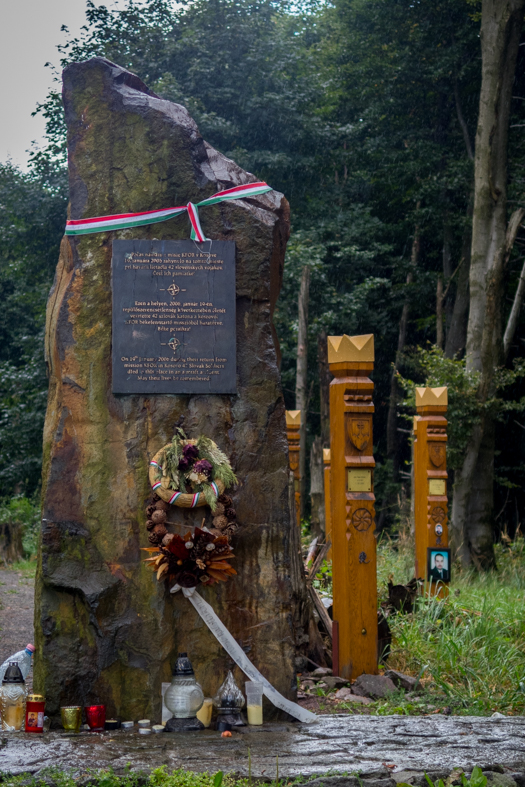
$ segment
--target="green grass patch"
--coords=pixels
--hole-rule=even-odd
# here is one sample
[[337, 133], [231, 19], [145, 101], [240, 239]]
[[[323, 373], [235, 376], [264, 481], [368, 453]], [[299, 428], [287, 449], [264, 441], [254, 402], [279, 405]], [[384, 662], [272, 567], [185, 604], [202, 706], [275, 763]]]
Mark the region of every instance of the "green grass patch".
[[[520, 537], [513, 542], [506, 538], [496, 546], [497, 570], [483, 574], [454, 567], [449, 595], [443, 599], [420, 596], [413, 613], [393, 615], [389, 619], [393, 637], [391, 654], [384, 667], [396, 669], [414, 676], [421, 675], [421, 694], [413, 695], [398, 692], [387, 699], [364, 707], [349, 703], [338, 707], [358, 712], [386, 715], [393, 713], [414, 715], [442, 712], [464, 715], [490, 715], [496, 711], [506, 714], [523, 714], [525, 710], [525, 539]], [[378, 546], [378, 585], [380, 602], [386, 599], [388, 578], [396, 584], [404, 584], [414, 576], [414, 550], [412, 541], [405, 533], [394, 539], [382, 539]], [[316, 583], [323, 592], [330, 592], [331, 573], [326, 567]]]
[[[179, 769], [169, 773], [165, 765], [152, 771], [149, 775], [139, 772], [132, 773], [129, 771], [122, 775], [117, 775], [112, 769], [93, 771], [88, 770], [80, 775], [76, 775], [54, 768], [46, 768], [37, 778], [25, 773], [15, 777], [0, 774], [0, 782], [7, 787], [71, 787], [75, 787], [80, 782], [84, 785], [88, 784], [94, 787], [253, 787], [262, 781], [256, 778], [237, 779], [219, 772], [214, 774], [190, 772]], [[468, 778], [461, 769], [455, 769], [445, 783], [441, 780], [435, 783], [426, 775], [426, 780], [429, 787], [446, 787], [453, 784], [459, 787], [487, 787], [487, 778], [479, 767], [475, 767]], [[308, 783], [308, 779], [321, 778], [316, 776], [276, 779], [264, 783], [270, 787], [305, 787]], [[325, 776], [355, 776], [360, 783], [364, 784], [358, 773], [338, 772], [333, 771]], [[398, 783], [398, 787], [413, 787], [409, 784]]]
[[31, 559], [17, 561], [12, 563], [8, 565], [9, 570], [17, 572], [25, 578], [34, 578], [36, 573], [37, 564], [36, 561], [36, 557], [29, 558]]

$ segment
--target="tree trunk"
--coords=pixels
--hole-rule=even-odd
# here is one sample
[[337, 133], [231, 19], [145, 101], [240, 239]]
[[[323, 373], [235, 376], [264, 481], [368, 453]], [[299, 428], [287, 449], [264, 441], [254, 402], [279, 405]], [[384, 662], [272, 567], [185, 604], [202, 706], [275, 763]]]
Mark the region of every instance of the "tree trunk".
[[321, 431], [322, 447], [330, 448], [330, 421], [329, 398], [329, 390], [332, 377], [329, 370], [327, 347], [327, 334], [324, 330], [319, 334], [318, 341], [318, 364], [320, 391], [320, 411]]
[[453, 358], [462, 354], [465, 349], [466, 343], [467, 326], [469, 303], [469, 283], [472, 233], [471, 232], [474, 195], [471, 191], [467, 209], [467, 219], [463, 235], [460, 267], [457, 275], [456, 288], [456, 293], [445, 344], [445, 357]]
[[310, 487], [311, 509], [311, 536], [324, 537], [325, 530], [324, 489], [324, 474], [323, 451], [323, 445], [321, 436], [316, 436], [312, 444], [310, 455]]
[[[472, 231], [472, 220], [474, 193], [473, 188], [469, 196], [465, 226], [463, 233], [461, 255], [456, 284], [456, 295], [453, 308], [449, 297], [450, 314], [447, 307], [447, 331], [444, 355], [448, 358], [453, 358], [460, 355], [464, 352], [466, 344], [467, 323], [469, 304], [469, 283]], [[458, 121], [463, 134], [467, 155], [470, 160], [475, 161], [468, 128], [462, 110], [457, 77], [454, 82], [454, 94]]]
[[296, 410], [301, 410], [300, 443], [300, 460], [301, 510], [300, 515], [302, 520], [304, 514], [306, 455], [306, 433], [308, 396], [307, 387], [307, 355], [308, 343], [307, 339], [308, 323], [308, 311], [310, 276], [310, 267], [304, 266], [302, 273], [298, 304], [298, 334], [296, 380]]
[[0, 562], [7, 563], [11, 563], [23, 559], [22, 531], [22, 524], [19, 522], [7, 522], [0, 525]]
[[[443, 306], [444, 312], [443, 316], [445, 321], [443, 333], [443, 342], [450, 327], [453, 311], [453, 297], [447, 297], [453, 277], [456, 275], [453, 265], [452, 258], [452, 230], [447, 216], [445, 218], [443, 228], [443, 247], [442, 254], [443, 280], [446, 285], [445, 292], [443, 298]], [[443, 349], [443, 344], [439, 346]]]
[[[409, 298], [407, 293], [403, 307], [399, 324], [398, 341], [394, 365], [392, 372], [387, 423], [387, 458], [393, 462], [393, 469], [394, 477], [397, 481], [398, 471], [397, 448], [397, 405], [398, 401], [397, 370], [400, 363], [406, 340], [409, 309]], [[420, 244], [420, 233], [419, 226], [416, 226], [411, 251], [411, 268], [407, 275], [406, 282], [407, 286], [411, 284], [413, 280], [414, 271], [418, 263]]]
[[[494, 374], [503, 357], [501, 314], [503, 290], [503, 274], [506, 257], [507, 214], [507, 146], [511, 96], [523, 20], [525, 0], [483, 0], [481, 29], [482, 79], [475, 153], [475, 177], [470, 279], [470, 308], [467, 335], [466, 370], [480, 373], [478, 396], [482, 405], [494, 394]], [[492, 501], [495, 425], [489, 414], [485, 413], [472, 433], [461, 470], [457, 473], [453, 506], [453, 529], [455, 538], [462, 539], [462, 556], [467, 563], [473, 560], [480, 569], [494, 565], [492, 537]]]
[[[503, 341], [503, 351], [504, 359], [506, 360], [514, 337], [517, 326], [525, 292], [525, 262], [524, 264], [521, 273], [510, 314], [508, 320]], [[510, 257], [510, 253], [525, 213], [525, 209], [519, 208], [512, 214], [507, 231], [506, 244], [506, 261]]]
[[443, 349], [444, 336], [443, 313], [443, 279], [441, 275], [438, 275], [436, 293], [436, 344], [439, 349]]
[[[397, 371], [401, 361], [401, 357], [405, 346], [409, 311], [409, 298], [407, 293], [400, 318], [397, 349], [391, 377], [389, 404], [387, 419], [387, 461], [391, 461], [392, 469], [392, 479], [397, 482], [399, 475], [397, 417], [398, 390], [397, 379]], [[406, 281], [407, 287], [412, 283], [414, 270], [417, 266], [419, 256], [420, 240], [419, 226], [416, 226], [411, 251], [411, 268], [407, 275]], [[393, 501], [386, 494], [382, 501], [379, 516], [377, 520], [377, 530], [383, 529], [389, 508]]]

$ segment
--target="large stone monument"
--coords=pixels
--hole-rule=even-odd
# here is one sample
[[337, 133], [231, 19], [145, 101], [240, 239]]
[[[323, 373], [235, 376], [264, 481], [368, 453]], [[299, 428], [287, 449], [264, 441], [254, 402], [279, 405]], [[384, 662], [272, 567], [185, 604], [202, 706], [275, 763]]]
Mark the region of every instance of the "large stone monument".
[[[166, 583], [157, 582], [142, 562], [148, 542], [145, 507], [150, 492], [148, 464], [157, 451], [169, 442], [178, 425], [190, 438], [205, 433], [226, 453], [240, 482], [233, 498], [240, 528], [233, 542], [237, 577], [209, 588], [198, 588], [262, 673], [289, 699], [295, 698], [294, 664], [296, 641], [307, 639], [299, 626], [306, 605], [299, 561], [298, 532], [290, 514], [285, 413], [278, 368], [278, 347], [271, 316], [280, 288], [288, 230], [288, 203], [275, 190], [260, 197], [202, 207], [200, 217], [205, 236], [220, 242], [212, 252], [234, 274], [232, 288], [214, 291], [202, 278], [198, 293], [211, 312], [215, 298], [224, 300], [230, 327], [221, 340], [234, 348], [217, 368], [221, 394], [200, 370], [176, 380], [169, 367], [159, 370], [154, 345], [150, 359], [136, 352], [135, 339], [141, 342], [141, 300], [130, 304], [127, 280], [117, 267], [147, 259], [139, 255], [161, 254], [160, 262], [178, 259], [168, 241], [185, 240], [186, 260], [210, 252], [210, 243], [190, 242], [187, 214], [163, 223], [63, 239], [47, 314], [46, 347], [50, 384], [44, 441], [42, 541], [37, 575], [35, 688], [46, 695], [48, 713], [56, 718], [61, 704], [106, 703], [109, 713], [124, 718], [160, 718], [161, 682], [169, 680], [177, 650], [187, 651], [206, 695], [216, 691], [231, 661], [184, 596], [170, 594]], [[64, 102], [67, 122], [71, 220], [151, 210], [195, 203], [224, 189], [256, 180], [206, 143], [185, 108], [158, 98], [134, 75], [102, 58], [68, 66], [64, 73]], [[112, 303], [136, 321], [137, 332], [112, 325]], [[189, 527], [200, 525], [209, 507], [179, 512]], [[194, 336], [194, 351], [217, 357], [204, 332]], [[185, 344], [169, 344], [176, 334], [158, 332], [167, 358]], [[148, 317], [157, 317], [167, 288], [160, 279], [161, 305], [147, 300]], [[204, 325], [219, 337], [219, 321]], [[146, 388], [130, 375], [140, 375]], [[152, 330], [147, 341], [158, 341]]]

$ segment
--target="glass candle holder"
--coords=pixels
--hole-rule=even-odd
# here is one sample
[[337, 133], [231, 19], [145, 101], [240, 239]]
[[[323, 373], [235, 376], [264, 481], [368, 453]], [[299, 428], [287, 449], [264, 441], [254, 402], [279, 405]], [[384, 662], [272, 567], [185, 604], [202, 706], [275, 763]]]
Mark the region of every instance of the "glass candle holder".
[[247, 701], [247, 707], [248, 725], [262, 725], [263, 723], [262, 705], [263, 687], [262, 683], [251, 681], [247, 681], [245, 685]]
[[106, 709], [104, 705], [92, 705], [85, 707], [86, 720], [91, 731], [103, 731], [106, 717]]
[[82, 710], [81, 706], [61, 706], [61, 719], [63, 727], [67, 731], [78, 733], [82, 722]]
[[27, 691], [21, 670], [16, 662], [10, 662], [4, 676], [0, 690], [0, 707], [1, 727], [2, 731], [12, 732], [22, 730], [25, 722]]
[[216, 723], [216, 728], [219, 729], [219, 725], [223, 723], [229, 724], [233, 727], [241, 726], [245, 726], [244, 720], [242, 719], [241, 710], [245, 703], [244, 697], [241, 691], [236, 684], [232, 672], [228, 671], [227, 677], [221, 686], [213, 701], [218, 713]]

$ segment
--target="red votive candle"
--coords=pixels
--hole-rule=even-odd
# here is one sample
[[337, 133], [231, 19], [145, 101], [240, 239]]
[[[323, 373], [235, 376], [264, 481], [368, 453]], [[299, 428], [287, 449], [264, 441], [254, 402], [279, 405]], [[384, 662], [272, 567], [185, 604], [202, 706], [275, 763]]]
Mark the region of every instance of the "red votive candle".
[[42, 695], [34, 694], [30, 694], [27, 699], [26, 708], [25, 731], [31, 733], [42, 733], [45, 708], [45, 700]]
[[106, 717], [106, 709], [104, 705], [85, 706], [86, 721], [89, 726], [91, 731], [103, 731]]

